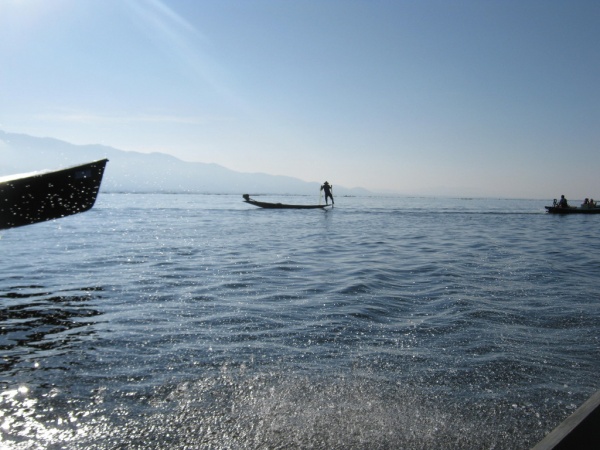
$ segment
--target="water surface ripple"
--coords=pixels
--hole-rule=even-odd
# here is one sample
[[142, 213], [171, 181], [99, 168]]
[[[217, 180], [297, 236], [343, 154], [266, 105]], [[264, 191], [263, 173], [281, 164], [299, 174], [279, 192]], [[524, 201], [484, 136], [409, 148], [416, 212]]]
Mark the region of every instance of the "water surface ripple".
[[[598, 280], [600, 273], [600, 241], [595, 237], [600, 217], [555, 217], [544, 214], [544, 202], [532, 200], [339, 197], [333, 211], [261, 210], [241, 202], [241, 196], [102, 194], [93, 211], [64, 219], [5, 231], [0, 235], [0, 349], [0, 446], [17, 449], [212, 448], [248, 449], [263, 448], [529, 449], [598, 389], [600, 318]], [[282, 198], [275, 201], [312, 203], [312, 197]]]

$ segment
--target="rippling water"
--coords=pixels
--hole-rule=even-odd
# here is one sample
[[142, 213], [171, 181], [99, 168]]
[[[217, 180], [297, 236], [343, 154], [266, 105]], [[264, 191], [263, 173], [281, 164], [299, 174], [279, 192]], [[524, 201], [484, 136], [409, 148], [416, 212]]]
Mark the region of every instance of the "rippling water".
[[[241, 196], [103, 194], [91, 212], [51, 222], [3, 231], [0, 236], [0, 446], [17, 449], [212, 448], [282, 448], [529, 449], [598, 389], [600, 318], [598, 283], [600, 272], [599, 216], [551, 216], [544, 213], [544, 202], [529, 200], [338, 197], [334, 211], [261, 210], [242, 202]], [[267, 202], [312, 203], [311, 197], [268, 197]]]

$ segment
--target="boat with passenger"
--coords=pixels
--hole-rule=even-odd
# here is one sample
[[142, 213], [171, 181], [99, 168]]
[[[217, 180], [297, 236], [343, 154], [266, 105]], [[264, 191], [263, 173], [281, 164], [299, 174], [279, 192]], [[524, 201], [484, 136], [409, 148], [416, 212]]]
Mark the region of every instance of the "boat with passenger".
[[548, 213], [559, 214], [600, 214], [600, 208], [593, 199], [586, 198], [582, 204], [578, 207], [569, 205], [563, 194], [558, 202], [555, 198], [552, 206], [544, 206]]

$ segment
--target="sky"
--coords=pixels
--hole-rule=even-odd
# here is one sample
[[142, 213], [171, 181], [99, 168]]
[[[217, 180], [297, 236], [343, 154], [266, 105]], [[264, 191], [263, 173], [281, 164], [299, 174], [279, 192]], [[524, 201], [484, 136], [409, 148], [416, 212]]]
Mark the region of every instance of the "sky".
[[239, 172], [258, 172], [398, 194], [552, 199], [564, 194], [570, 199], [600, 196], [600, 1], [592, 0], [153, 0], [0, 0], [0, 130], [59, 139], [75, 144], [102, 144], [128, 151], [167, 153], [186, 161], [215, 163]]

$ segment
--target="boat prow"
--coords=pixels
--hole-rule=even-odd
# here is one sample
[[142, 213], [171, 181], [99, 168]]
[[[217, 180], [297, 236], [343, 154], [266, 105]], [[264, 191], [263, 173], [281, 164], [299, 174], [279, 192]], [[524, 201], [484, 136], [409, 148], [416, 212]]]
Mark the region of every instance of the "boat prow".
[[95, 203], [102, 179], [107, 159], [103, 159], [85, 164], [54, 171], [17, 175], [0, 179], [0, 229], [5, 229], [27, 225], [59, 218], [83, 212], [92, 208]]

